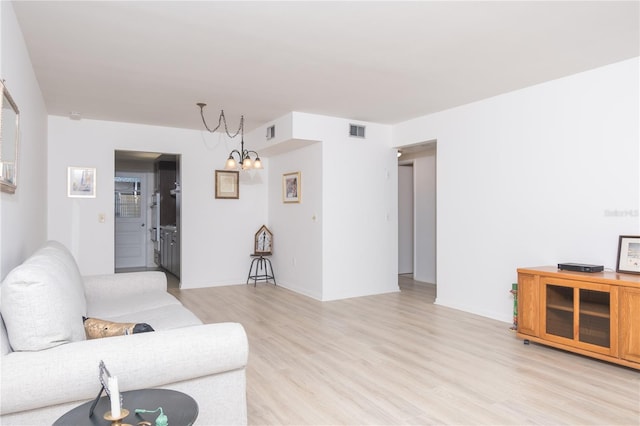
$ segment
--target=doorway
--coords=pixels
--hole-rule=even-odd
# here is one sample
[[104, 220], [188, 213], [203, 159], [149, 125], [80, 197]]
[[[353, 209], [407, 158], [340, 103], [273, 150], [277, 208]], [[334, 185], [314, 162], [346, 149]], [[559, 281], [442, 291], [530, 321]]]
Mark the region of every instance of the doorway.
[[436, 284], [436, 259], [437, 255], [436, 234], [436, 140], [397, 149], [402, 154], [398, 159], [398, 265], [398, 272], [418, 282]]
[[[125, 272], [139, 270], [165, 270], [179, 278], [181, 267], [181, 256], [180, 252], [181, 232], [180, 219], [181, 215], [180, 166], [180, 156], [175, 154], [131, 151], [115, 151], [114, 198], [114, 215], [115, 219], [114, 242], [115, 272]], [[171, 244], [163, 246], [162, 242], [166, 240], [169, 232]]]

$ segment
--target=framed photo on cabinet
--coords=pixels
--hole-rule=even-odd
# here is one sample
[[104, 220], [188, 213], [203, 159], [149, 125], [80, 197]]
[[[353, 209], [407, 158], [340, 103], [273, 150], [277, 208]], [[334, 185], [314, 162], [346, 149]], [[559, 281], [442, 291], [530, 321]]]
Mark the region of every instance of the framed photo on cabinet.
[[618, 248], [616, 268], [616, 272], [625, 273], [640, 274], [640, 236], [620, 236]]
[[68, 167], [67, 186], [67, 193], [68, 197], [77, 198], [96, 198], [96, 168], [78, 167]]
[[215, 199], [239, 199], [239, 171], [217, 170], [215, 172]]
[[301, 172], [294, 172], [290, 173], [283, 174], [282, 180], [283, 202], [286, 203], [300, 203], [301, 199]]

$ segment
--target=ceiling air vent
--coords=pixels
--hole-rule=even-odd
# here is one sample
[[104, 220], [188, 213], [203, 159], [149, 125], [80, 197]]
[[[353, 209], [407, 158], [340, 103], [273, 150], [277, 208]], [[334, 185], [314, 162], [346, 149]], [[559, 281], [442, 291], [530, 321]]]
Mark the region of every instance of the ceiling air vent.
[[353, 124], [349, 124], [349, 136], [354, 137], [366, 138], [365, 137], [365, 126], [357, 125]]
[[266, 139], [269, 140], [275, 137], [275, 125], [271, 125], [273, 126], [268, 127], [266, 131]]

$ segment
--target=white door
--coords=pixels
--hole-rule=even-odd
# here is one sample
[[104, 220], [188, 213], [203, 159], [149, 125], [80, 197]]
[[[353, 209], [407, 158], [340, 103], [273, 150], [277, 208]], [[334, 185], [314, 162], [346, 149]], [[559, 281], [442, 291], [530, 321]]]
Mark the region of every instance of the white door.
[[414, 168], [412, 164], [410, 165], [399, 165], [398, 170], [398, 274], [412, 274], [414, 271], [414, 190]]
[[147, 241], [149, 237], [146, 226], [147, 208], [146, 180], [144, 174], [116, 172], [114, 184], [115, 192], [115, 210], [114, 214], [115, 220], [115, 268], [133, 268], [146, 266]]

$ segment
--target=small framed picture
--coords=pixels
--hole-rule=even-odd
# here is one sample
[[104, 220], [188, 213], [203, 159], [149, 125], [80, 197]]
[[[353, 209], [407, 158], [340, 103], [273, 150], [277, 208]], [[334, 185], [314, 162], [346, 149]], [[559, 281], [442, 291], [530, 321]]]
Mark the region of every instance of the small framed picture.
[[239, 199], [239, 171], [215, 170], [215, 199]]
[[284, 203], [301, 203], [301, 172], [293, 172], [291, 173], [283, 174], [282, 182], [283, 200]]
[[83, 198], [96, 198], [96, 168], [76, 167], [68, 167], [67, 192], [68, 197]]
[[625, 273], [640, 274], [640, 236], [620, 236], [619, 241], [617, 258], [616, 271], [620, 273]]

